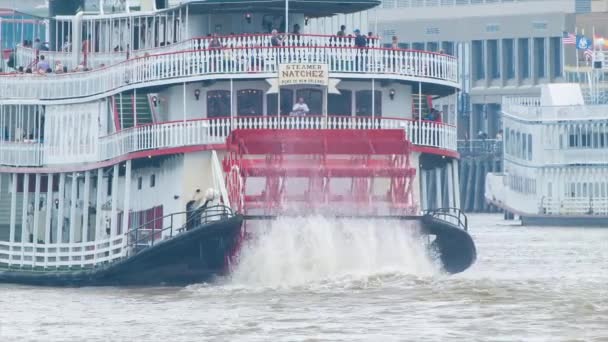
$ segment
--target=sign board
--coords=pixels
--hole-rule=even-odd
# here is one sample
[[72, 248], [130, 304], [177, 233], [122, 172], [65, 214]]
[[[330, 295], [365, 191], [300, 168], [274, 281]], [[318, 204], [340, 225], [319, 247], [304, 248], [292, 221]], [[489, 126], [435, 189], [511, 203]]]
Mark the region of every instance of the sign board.
[[279, 64], [279, 73], [278, 78], [279, 82], [279, 86], [298, 85], [302, 84], [311, 85], [328, 86], [328, 64], [297, 63], [289, 64]]

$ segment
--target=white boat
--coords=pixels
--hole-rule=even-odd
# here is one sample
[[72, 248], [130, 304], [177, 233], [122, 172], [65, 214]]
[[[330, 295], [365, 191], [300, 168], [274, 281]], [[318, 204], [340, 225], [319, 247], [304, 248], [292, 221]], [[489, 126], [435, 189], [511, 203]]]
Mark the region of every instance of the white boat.
[[585, 105], [579, 84], [554, 84], [543, 86], [540, 98], [505, 98], [503, 102], [504, 156], [504, 174], [487, 174], [485, 194], [487, 200], [506, 211], [506, 217], [516, 215], [521, 217], [522, 223], [532, 225], [565, 225], [584, 226], [593, 225], [606, 226], [608, 221], [608, 105]]
[[[373, 0], [359, 0], [313, 5], [307, 0], [291, 0], [287, 22], [284, 18], [285, 1], [189, 1], [170, 7], [162, 1], [139, 1], [139, 6], [114, 6], [109, 1], [85, 2], [84, 11], [76, 13], [67, 2], [50, 2], [53, 17], [42, 19], [49, 52], [25, 43], [14, 48], [14, 67], [34, 68], [33, 73], [14, 71], [0, 75], [0, 127], [5, 127], [0, 152], [0, 281], [53, 285], [92, 285], [204, 281], [227, 271], [245, 235], [246, 221], [292, 214], [288, 208], [339, 216], [363, 215], [388, 219], [420, 221], [420, 232], [432, 236], [447, 272], [465, 271], [475, 260], [475, 245], [466, 231], [466, 217], [458, 211], [458, 157], [456, 139], [457, 60], [453, 56], [421, 51], [381, 48], [377, 37], [364, 37], [364, 46], [355, 46], [355, 37], [319, 35], [314, 31], [321, 25], [334, 25], [339, 17], [366, 28], [366, 11], [380, 3]], [[449, 111], [424, 121], [434, 101], [443, 103]], [[298, 25], [301, 33], [273, 35], [270, 30]], [[36, 70], [43, 60], [51, 66], [51, 72]], [[432, 184], [438, 195], [427, 193]]]

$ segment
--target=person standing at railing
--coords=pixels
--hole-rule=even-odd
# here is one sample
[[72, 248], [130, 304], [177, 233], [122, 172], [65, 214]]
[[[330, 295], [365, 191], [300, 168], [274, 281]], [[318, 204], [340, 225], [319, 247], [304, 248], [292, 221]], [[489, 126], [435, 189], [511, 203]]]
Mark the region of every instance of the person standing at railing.
[[293, 105], [292, 111], [289, 115], [296, 116], [304, 116], [308, 114], [309, 112], [309, 108], [305, 102], [303, 97], [299, 97], [297, 102]]
[[355, 52], [356, 53], [355, 62], [355, 67], [354, 71], [365, 71], [366, 57], [365, 55], [367, 46], [367, 39], [364, 35], [363, 36], [358, 28], [354, 30], [355, 35], [354, 44], [357, 49]]
[[91, 34], [86, 37], [88, 38], [84, 40], [82, 44], [83, 62], [85, 67], [87, 67], [87, 58], [90, 51]]

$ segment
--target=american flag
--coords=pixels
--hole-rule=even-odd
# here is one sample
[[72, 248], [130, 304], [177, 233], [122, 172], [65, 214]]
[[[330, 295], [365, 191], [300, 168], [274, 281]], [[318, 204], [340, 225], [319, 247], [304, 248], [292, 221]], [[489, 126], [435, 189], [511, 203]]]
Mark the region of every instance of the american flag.
[[563, 33], [562, 40], [563, 45], [576, 45], [576, 35], [564, 31]]
[[590, 49], [585, 49], [584, 51], [584, 55], [585, 59], [589, 61], [592, 60], [593, 56], [593, 51]]

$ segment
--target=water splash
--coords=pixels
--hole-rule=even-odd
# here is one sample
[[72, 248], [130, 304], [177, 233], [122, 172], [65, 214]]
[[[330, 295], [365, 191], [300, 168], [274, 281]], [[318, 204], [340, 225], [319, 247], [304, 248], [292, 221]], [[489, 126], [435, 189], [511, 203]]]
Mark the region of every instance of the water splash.
[[283, 218], [270, 222], [260, 222], [254, 227], [248, 222], [248, 230], [254, 235], [243, 246], [236, 266], [231, 277], [231, 283], [250, 286], [275, 287], [289, 287], [307, 285], [313, 283], [320, 285], [331, 281], [346, 282], [359, 282], [363, 279], [374, 279], [392, 274], [422, 276], [436, 274], [440, 268], [427, 253], [424, 238], [419, 236], [416, 222], [350, 219], [332, 219], [316, 216], [303, 218]]

